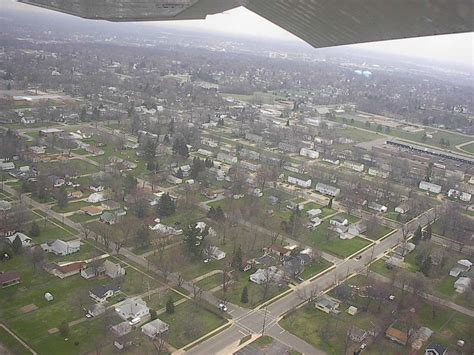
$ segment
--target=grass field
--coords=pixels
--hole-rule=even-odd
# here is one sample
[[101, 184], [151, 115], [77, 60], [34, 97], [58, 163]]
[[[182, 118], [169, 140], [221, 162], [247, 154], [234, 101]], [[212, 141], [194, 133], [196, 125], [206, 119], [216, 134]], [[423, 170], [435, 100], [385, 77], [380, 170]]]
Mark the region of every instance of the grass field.
[[180, 348], [201, 337], [220, 326], [226, 323], [225, 319], [217, 315], [217, 307], [216, 309], [216, 313], [211, 312], [200, 305], [191, 301], [187, 301], [175, 307], [175, 313], [171, 314], [164, 313], [159, 316], [160, 319], [169, 325], [168, 340], [171, 345], [177, 348]]
[[30, 350], [26, 348], [8, 332], [2, 327], [0, 327], [0, 343], [4, 345], [11, 352], [16, 355], [24, 355], [31, 354]]
[[218, 273], [207, 277], [197, 282], [197, 286], [205, 290], [209, 290], [221, 285], [222, 285], [223, 278], [222, 273]]
[[63, 208], [61, 208], [57, 205], [52, 206], [52, 210], [60, 213], [64, 213], [76, 211], [84, 207], [92, 205], [93, 204], [80, 200], [82, 201], [70, 202]]

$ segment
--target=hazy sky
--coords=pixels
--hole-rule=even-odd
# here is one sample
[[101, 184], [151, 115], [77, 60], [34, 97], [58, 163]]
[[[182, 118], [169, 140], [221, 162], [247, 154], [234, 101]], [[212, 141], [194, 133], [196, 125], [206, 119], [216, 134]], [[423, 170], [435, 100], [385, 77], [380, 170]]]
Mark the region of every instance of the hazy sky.
[[[355, 45], [350, 47], [368, 49], [414, 57], [431, 58], [458, 63], [474, 67], [474, 33], [437, 36], [379, 42]], [[150, 23], [150, 25], [167, 27], [171, 26], [183, 29], [187, 28], [244, 35], [286, 40], [301, 41], [293, 35], [261, 17], [241, 7], [226, 12], [222, 14], [212, 15], [205, 20], [156, 22]], [[33, 10], [37, 8], [17, 3], [12, 0], [0, 0], [0, 13], [2, 8], [12, 8], [20, 10]], [[51, 15], [55, 12], [48, 11]], [[47, 11], [39, 9], [36, 11]]]

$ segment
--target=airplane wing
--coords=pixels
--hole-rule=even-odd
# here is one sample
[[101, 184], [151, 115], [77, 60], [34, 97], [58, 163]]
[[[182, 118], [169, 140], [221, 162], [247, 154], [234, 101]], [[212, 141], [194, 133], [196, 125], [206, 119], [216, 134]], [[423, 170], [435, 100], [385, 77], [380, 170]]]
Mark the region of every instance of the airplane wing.
[[322, 47], [432, 35], [472, 32], [474, 28], [474, 0], [17, 0], [20, 2], [42, 7], [85, 18], [115, 21], [147, 21], [203, 19], [208, 15], [222, 12], [242, 5], [300, 38], [317, 48]]

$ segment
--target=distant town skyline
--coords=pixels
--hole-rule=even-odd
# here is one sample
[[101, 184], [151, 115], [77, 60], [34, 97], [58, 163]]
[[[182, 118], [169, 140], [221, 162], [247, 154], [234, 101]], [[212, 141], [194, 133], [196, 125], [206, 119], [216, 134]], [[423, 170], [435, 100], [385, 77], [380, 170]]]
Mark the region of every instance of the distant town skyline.
[[[404, 56], [427, 59], [431, 59], [465, 65], [474, 70], [474, 33], [434, 36], [358, 44], [349, 47]], [[181, 29], [190, 29], [224, 33], [251, 37], [275, 39], [305, 43], [301, 39], [245, 8], [239, 7], [221, 14], [211, 15], [204, 20], [153, 22], [146, 23], [151, 26]], [[14, 0], [0, 0], [0, 8], [29, 11], [38, 11], [56, 16], [61, 15], [54, 12], [15, 2]]]

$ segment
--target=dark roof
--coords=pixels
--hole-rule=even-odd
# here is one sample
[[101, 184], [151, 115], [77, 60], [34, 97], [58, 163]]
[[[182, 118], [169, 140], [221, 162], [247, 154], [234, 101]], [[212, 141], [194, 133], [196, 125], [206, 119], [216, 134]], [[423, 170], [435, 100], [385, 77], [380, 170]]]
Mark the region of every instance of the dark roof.
[[120, 290], [120, 287], [117, 285], [113, 284], [110, 284], [106, 285], [99, 285], [93, 288], [90, 292], [99, 298], [103, 298], [108, 291], [111, 290], [114, 292], [116, 292]]
[[427, 351], [433, 350], [437, 352], [435, 353], [433, 351], [433, 354], [439, 354], [441, 355], [445, 353], [447, 349], [448, 348], [438, 343], [432, 343], [426, 348], [426, 352]]
[[20, 275], [18, 272], [14, 271], [10, 271], [10, 272], [1, 273], [0, 276], [0, 284], [1, 284], [13, 281], [18, 280], [20, 279]]

